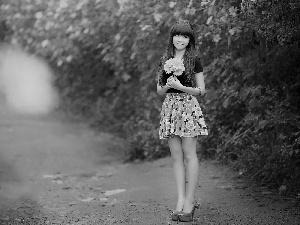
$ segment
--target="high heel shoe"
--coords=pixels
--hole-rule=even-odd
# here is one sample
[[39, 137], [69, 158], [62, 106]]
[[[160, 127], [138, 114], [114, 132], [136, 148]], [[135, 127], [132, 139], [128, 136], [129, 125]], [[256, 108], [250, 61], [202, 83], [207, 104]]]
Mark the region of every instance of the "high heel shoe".
[[183, 211], [175, 211], [171, 213], [171, 219], [174, 221], [178, 221], [179, 219], [179, 214], [183, 213], [181, 212]]
[[191, 212], [187, 213], [183, 212], [180, 213], [178, 217], [179, 217], [179, 221], [184, 222], [189, 222], [193, 221], [194, 214], [195, 208], [198, 208], [198, 205], [194, 204], [192, 209]]

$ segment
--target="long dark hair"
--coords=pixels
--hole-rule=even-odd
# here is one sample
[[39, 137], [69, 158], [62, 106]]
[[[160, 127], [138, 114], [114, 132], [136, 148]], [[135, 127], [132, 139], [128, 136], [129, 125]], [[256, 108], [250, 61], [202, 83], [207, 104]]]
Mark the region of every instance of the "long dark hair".
[[175, 56], [175, 47], [173, 44], [173, 37], [176, 35], [185, 35], [189, 37], [189, 43], [186, 48], [183, 58], [185, 67], [185, 72], [187, 76], [187, 79], [190, 79], [193, 85], [195, 85], [195, 79], [193, 79], [194, 70], [195, 64], [195, 59], [197, 56], [197, 51], [196, 47], [195, 34], [193, 29], [192, 26], [189, 21], [185, 20], [179, 20], [171, 27], [170, 31], [168, 43], [165, 54], [163, 55], [162, 60], [162, 64], [165, 64], [164, 63], [167, 59], [172, 58]]

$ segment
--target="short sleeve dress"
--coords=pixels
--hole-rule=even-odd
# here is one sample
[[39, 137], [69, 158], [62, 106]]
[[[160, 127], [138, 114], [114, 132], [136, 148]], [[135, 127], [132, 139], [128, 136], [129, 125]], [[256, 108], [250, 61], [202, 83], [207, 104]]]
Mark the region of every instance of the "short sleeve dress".
[[[186, 137], [195, 137], [201, 135], [208, 135], [208, 131], [204, 119], [201, 108], [195, 96], [181, 91], [176, 89], [170, 88], [167, 92], [164, 101], [162, 105], [162, 109], [160, 115], [159, 138], [164, 139], [171, 138], [175, 136]], [[194, 73], [189, 76], [184, 72], [183, 74], [177, 77], [178, 79], [184, 86], [198, 88], [196, 84], [195, 74], [203, 71], [203, 69], [199, 58], [195, 58]], [[157, 76], [159, 85], [165, 85], [169, 76], [163, 69], [162, 63], [160, 63]]]

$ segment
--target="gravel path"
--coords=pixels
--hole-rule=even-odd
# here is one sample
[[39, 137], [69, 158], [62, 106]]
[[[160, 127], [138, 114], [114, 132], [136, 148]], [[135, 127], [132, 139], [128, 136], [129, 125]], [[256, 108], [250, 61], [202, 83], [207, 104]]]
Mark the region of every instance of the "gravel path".
[[[16, 115], [4, 107], [0, 107], [0, 224], [72, 224], [76, 225], [99, 224], [141, 224], [145, 225], [170, 224], [181, 224], [170, 220], [169, 214], [175, 205], [175, 184], [170, 157], [153, 162], [124, 164], [122, 160], [124, 153], [124, 145], [123, 141], [105, 133], [97, 134], [88, 128], [86, 124], [75, 121], [66, 120], [63, 116], [28, 116]], [[184, 224], [201, 224], [205, 225], [226, 224], [232, 225], [243, 224], [275, 224], [300, 225], [300, 199], [286, 198], [262, 187], [254, 187], [237, 178], [233, 172], [226, 168], [210, 162], [201, 162], [197, 197], [200, 207], [195, 213], [195, 218], [193, 222]]]

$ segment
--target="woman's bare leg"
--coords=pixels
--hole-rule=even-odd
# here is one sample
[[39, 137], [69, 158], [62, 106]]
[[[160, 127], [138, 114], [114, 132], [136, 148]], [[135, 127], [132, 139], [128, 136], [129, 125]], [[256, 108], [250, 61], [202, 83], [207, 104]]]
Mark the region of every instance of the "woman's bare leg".
[[185, 171], [183, 154], [181, 138], [178, 136], [174, 136], [176, 137], [170, 138], [169, 137], [168, 141], [171, 153], [173, 160], [173, 168], [175, 175], [176, 182], [177, 188], [178, 199], [176, 209], [176, 211], [182, 211], [185, 199]]
[[197, 188], [198, 180], [198, 176], [199, 164], [196, 152], [196, 148], [197, 138], [195, 137], [183, 137], [182, 140], [182, 146], [186, 163], [186, 175], [187, 179], [186, 192], [186, 196], [183, 211], [185, 212], [189, 212], [191, 211], [194, 204], [196, 188]]

